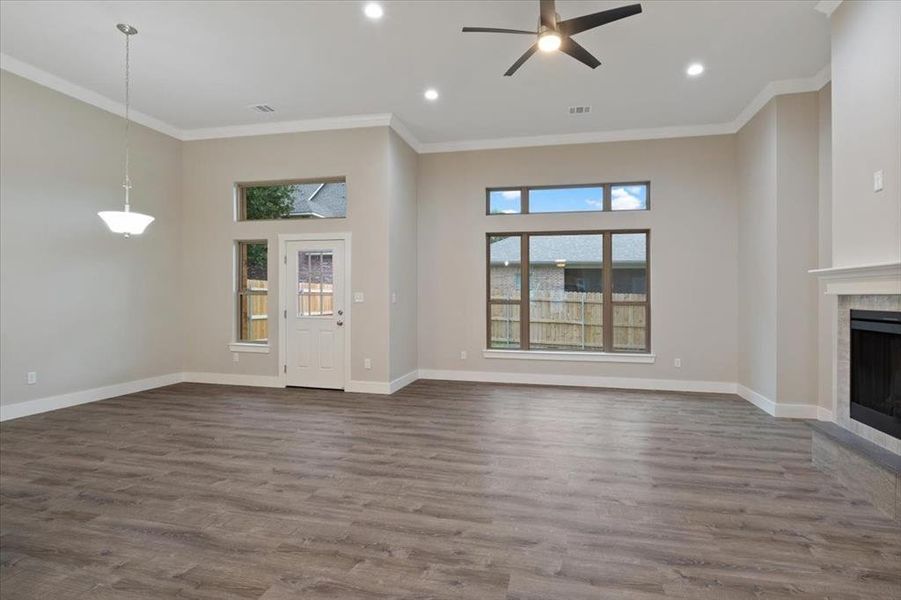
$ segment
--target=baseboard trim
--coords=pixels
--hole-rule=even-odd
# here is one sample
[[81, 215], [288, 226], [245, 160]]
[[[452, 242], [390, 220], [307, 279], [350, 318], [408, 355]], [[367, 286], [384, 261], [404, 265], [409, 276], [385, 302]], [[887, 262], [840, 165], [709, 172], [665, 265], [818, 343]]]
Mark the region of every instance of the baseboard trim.
[[200, 383], [224, 385], [252, 386], [256, 387], [279, 388], [284, 387], [277, 375], [273, 376], [258, 375], [236, 374], [213, 373], [207, 372], [187, 372], [183, 374], [183, 381], [193, 383]]
[[540, 385], [590, 387], [710, 393], [726, 393], [733, 394], [737, 391], [735, 384], [730, 382], [654, 379], [619, 377], [577, 376], [545, 374], [496, 372], [420, 369], [419, 378], [426, 379]]
[[68, 393], [8, 405], [0, 406], [0, 422], [107, 399], [119, 396], [135, 393], [178, 383], [184, 380], [182, 373], [173, 373], [165, 375]]
[[416, 381], [420, 376], [418, 370], [414, 370], [391, 381], [389, 385], [389, 393], [393, 394], [394, 393]]
[[346, 392], [357, 393], [362, 393], [386, 395], [391, 394], [391, 383], [387, 382], [356, 380], [351, 380], [345, 390]]
[[832, 412], [813, 404], [798, 404], [778, 403], [755, 391], [741, 384], [737, 384], [737, 394], [770, 415], [779, 418], [824, 420], [832, 421]]
[[736, 384], [736, 394], [772, 416], [776, 416], [776, 403], [765, 396], [741, 384]]
[[[420, 379], [560, 386], [570, 386], [707, 393], [736, 394], [770, 415], [779, 418], [810, 419], [832, 422], [834, 418], [832, 411], [816, 405], [798, 404], [780, 404], [743, 385], [730, 382], [584, 376], [571, 376], [546, 374], [424, 369], [412, 371], [390, 382], [351, 380], [346, 392], [389, 395]], [[0, 407], [0, 422], [134, 393], [183, 382], [277, 388], [283, 387], [278, 376], [186, 372], [175, 373], [17, 403]]]

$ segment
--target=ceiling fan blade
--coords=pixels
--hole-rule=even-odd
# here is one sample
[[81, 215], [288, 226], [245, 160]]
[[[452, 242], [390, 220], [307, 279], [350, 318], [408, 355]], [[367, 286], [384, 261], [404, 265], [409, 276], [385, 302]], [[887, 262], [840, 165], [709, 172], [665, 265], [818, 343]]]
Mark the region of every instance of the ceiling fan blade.
[[602, 63], [597, 59], [583, 47], [570, 38], [563, 38], [560, 48], [560, 51], [564, 52], [589, 67], [593, 69], [597, 67]]
[[573, 35], [618, 20], [642, 13], [641, 4], [633, 4], [570, 19], [560, 22], [556, 28], [564, 35]]
[[535, 31], [518, 30], [512, 29], [496, 28], [480, 27], [463, 27], [461, 32], [470, 32], [493, 33], [523, 34], [536, 35]]
[[555, 0], [540, 0], [540, 24], [551, 29], [556, 29], [556, 17]]
[[537, 43], [535, 43], [504, 73], [504, 76], [512, 76], [538, 49]]

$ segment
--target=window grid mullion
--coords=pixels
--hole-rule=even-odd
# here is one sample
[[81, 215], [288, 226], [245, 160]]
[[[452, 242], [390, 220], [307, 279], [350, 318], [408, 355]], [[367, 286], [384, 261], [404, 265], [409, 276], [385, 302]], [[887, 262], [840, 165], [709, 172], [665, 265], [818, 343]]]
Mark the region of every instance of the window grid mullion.
[[524, 350], [528, 350], [530, 346], [530, 332], [529, 328], [530, 316], [529, 279], [529, 234], [521, 234], [521, 241], [520, 259], [521, 267], [521, 293], [520, 318], [521, 322], [520, 341], [520, 347]]
[[612, 352], [613, 346], [613, 317], [612, 294], [613, 283], [612, 264], [612, 235], [609, 231], [604, 233], [602, 240], [603, 272], [603, 349], [607, 352]]

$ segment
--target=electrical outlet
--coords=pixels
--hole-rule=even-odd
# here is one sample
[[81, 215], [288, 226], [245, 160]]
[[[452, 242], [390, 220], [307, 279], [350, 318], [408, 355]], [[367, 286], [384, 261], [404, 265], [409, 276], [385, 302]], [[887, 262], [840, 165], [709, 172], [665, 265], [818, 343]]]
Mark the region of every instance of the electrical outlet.
[[239, 353], [235, 353], [237, 352], [233, 353], [233, 362], [238, 363], [239, 361]]
[[681, 368], [681, 358], [675, 358], [673, 362], [674, 367], [677, 368]]
[[354, 304], [355, 303], [363, 303], [364, 301], [364, 293], [362, 292], [354, 292], [353, 297]]
[[37, 382], [37, 372], [35, 371], [30, 371], [26, 373], [26, 383], [29, 385], [35, 385]]
[[391, 295], [391, 302], [392, 304], [396, 304], [398, 299], [397, 292], [392, 292]]
[[466, 350], [462, 350], [460, 353], [460, 359], [462, 360], [466, 360], [468, 356]]
[[372, 367], [372, 363], [370, 358], [364, 358], [364, 368], [367, 369], [371, 369]]
[[873, 188], [874, 192], [878, 192], [884, 190], [884, 173], [881, 169], [874, 172], [873, 177]]

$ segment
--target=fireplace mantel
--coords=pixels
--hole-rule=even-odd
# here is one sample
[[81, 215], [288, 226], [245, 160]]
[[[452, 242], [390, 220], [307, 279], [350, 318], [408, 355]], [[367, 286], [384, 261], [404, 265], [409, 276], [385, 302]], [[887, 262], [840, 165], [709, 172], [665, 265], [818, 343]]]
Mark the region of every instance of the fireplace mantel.
[[868, 295], [901, 294], [901, 262], [890, 262], [866, 265], [837, 267], [814, 269], [807, 271], [824, 281], [826, 285], [826, 295]]

